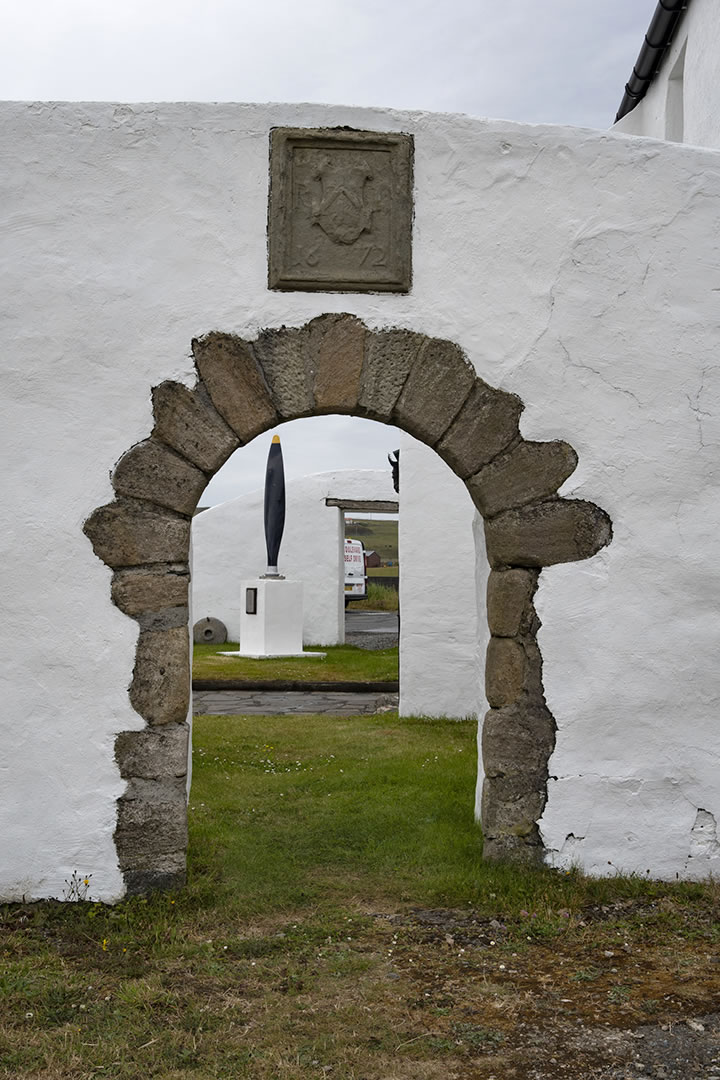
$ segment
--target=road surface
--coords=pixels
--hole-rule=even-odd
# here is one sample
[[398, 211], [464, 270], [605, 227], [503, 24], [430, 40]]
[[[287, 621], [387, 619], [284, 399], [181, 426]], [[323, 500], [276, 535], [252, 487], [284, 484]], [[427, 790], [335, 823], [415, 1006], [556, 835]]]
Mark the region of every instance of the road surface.
[[345, 612], [345, 627], [346, 633], [380, 633], [387, 634], [398, 633], [398, 612], [390, 612], [354, 611], [351, 609]]

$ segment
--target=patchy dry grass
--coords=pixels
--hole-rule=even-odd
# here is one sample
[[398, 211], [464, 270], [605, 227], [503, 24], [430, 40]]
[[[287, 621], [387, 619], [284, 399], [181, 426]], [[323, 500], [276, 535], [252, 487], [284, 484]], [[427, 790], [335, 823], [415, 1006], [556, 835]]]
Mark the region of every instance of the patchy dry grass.
[[630, 877], [590, 881], [580, 876], [485, 865], [480, 860], [480, 838], [471, 813], [475, 765], [474, 724], [407, 720], [388, 714], [374, 717], [206, 717], [196, 720], [189, 887], [182, 893], [128, 901], [111, 908], [96, 903], [8, 905], [0, 909], [0, 1076], [5, 1080], [82, 1080], [94, 1078], [177, 1080], [307, 1080], [325, 1077], [347, 1080], [501, 1080], [539, 1076], [588, 1080], [611, 1051], [622, 1060], [623, 1033], [643, 1035], [720, 1009], [719, 889], [714, 884], [660, 884]]
[[396, 589], [369, 580], [367, 588], [367, 599], [351, 602], [350, 611], [362, 610], [375, 611], [399, 611], [399, 595]]

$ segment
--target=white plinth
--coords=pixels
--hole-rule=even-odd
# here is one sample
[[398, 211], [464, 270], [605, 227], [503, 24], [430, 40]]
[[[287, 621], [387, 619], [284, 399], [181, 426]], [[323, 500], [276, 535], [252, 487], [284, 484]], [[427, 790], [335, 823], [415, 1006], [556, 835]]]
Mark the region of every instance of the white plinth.
[[259, 578], [241, 581], [241, 592], [240, 648], [236, 655], [258, 659], [280, 657], [322, 658], [325, 653], [303, 652], [303, 583], [282, 578]]

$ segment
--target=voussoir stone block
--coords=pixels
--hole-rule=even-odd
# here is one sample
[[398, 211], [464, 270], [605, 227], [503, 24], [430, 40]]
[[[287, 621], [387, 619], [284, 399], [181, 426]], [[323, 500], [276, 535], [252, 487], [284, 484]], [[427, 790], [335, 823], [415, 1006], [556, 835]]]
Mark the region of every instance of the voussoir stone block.
[[169, 564], [135, 569], [122, 569], [114, 572], [111, 590], [113, 601], [126, 615], [135, 616], [174, 607], [187, 607], [190, 576], [187, 564]]
[[512, 638], [519, 633], [529, 603], [533, 595], [538, 576], [536, 572], [518, 568], [503, 571], [491, 570], [487, 585], [487, 615], [489, 628], [492, 636]]
[[278, 414], [284, 420], [311, 415], [314, 410], [310, 356], [310, 338], [308, 326], [295, 329], [284, 328], [262, 331], [252, 345], [253, 351], [262, 371]]
[[510, 863], [515, 866], [542, 867], [544, 863], [543, 855], [544, 850], [537, 825], [527, 836], [503, 835], [492, 836], [484, 835], [482, 852], [484, 861]]
[[161, 882], [165, 876], [183, 874], [185, 867], [185, 854], [187, 843], [187, 800], [185, 779], [173, 777], [161, 780], [135, 778], [130, 780], [125, 793], [118, 801], [118, 815], [115, 836], [116, 849], [121, 870], [135, 872], [149, 872], [159, 877]]
[[521, 400], [516, 395], [490, 387], [483, 380], [476, 378], [470, 393], [458, 415], [435, 449], [462, 480], [471, 476], [491, 461], [519, 436], [519, 419], [524, 406]]
[[246, 443], [279, 420], [262, 372], [248, 343], [234, 335], [213, 332], [192, 342], [192, 347], [197, 369], [215, 407], [242, 443]]
[[543, 856], [544, 850], [538, 828], [526, 838], [512, 836], [500, 836], [496, 837], [484, 836], [483, 845], [483, 859], [492, 862], [507, 862], [516, 865], [525, 865], [533, 867], [541, 867], [545, 864]]
[[140, 628], [147, 630], [165, 630], [178, 627], [187, 628], [189, 617], [189, 606], [167, 607], [156, 611], [139, 614], [136, 618]]
[[170, 724], [159, 728], [124, 732], [117, 736], [115, 744], [115, 756], [123, 778], [163, 779], [185, 777], [187, 773], [189, 734], [189, 725], [185, 724]]
[[122, 499], [101, 507], [93, 512], [83, 526], [83, 530], [90, 540], [96, 555], [109, 566], [116, 568], [153, 563], [187, 563], [189, 553], [190, 521], [164, 510], [130, 500]]
[[546, 798], [544, 789], [526, 792], [515, 796], [510, 795], [503, 780], [484, 779], [481, 802], [481, 820], [485, 840], [505, 838], [521, 841], [529, 845], [540, 845], [540, 840], [537, 823], [544, 809]]
[[392, 414], [392, 421], [428, 445], [433, 446], [441, 439], [460, 410], [469, 394], [475, 379], [475, 372], [458, 346], [451, 342], [439, 339], [429, 339], [421, 350], [408, 376]]
[[131, 498], [145, 499], [158, 505], [191, 516], [208, 481], [204, 473], [162, 443], [151, 438], [131, 448], [120, 460], [116, 466], [112, 478], [113, 486], [117, 493]]
[[485, 689], [488, 703], [493, 709], [513, 704], [523, 693], [527, 663], [525, 652], [522, 646], [513, 639], [492, 637], [487, 648], [485, 675]]
[[186, 722], [190, 698], [190, 678], [189, 639], [187, 625], [164, 630], [142, 630], [138, 640], [133, 676], [129, 691], [130, 702], [135, 710], [151, 725]]
[[[126, 890], [125, 897], [140, 896], [147, 896], [154, 892], [176, 892], [184, 888], [187, 883], [185, 852], [178, 851], [172, 861], [173, 867], [167, 871], [157, 870], [125, 870], [123, 874]], [[171, 861], [165, 858], [165, 862]]]
[[363, 363], [366, 332], [365, 326], [355, 317], [347, 314], [335, 315], [319, 316], [308, 324], [310, 364], [313, 379], [312, 388], [316, 411], [325, 412], [353, 412], [357, 407], [360, 377]]
[[612, 540], [612, 525], [609, 516], [594, 504], [580, 500], [553, 499], [548, 501], [506, 511], [491, 519], [485, 521], [485, 530], [487, 554], [491, 567], [512, 566], [540, 567], [590, 558]]
[[155, 424], [152, 435], [171, 447], [205, 473], [213, 474], [221, 466], [240, 444], [240, 440], [210, 402], [205, 400], [200, 390], [190, 390], [183, 384], [167, 381], [152, 389], [152, 396]]
[[538, 771], [546, 769], [548, 759], [555, 745], [555, 724], [552, 716], [544, 705], [522, 701], [506, 707], [489, 710], [484, 717], [481, 740], [483, 765], [486, 776], [536, 775]]
[[481, 813], [483, 826], [489, 834], [510, 833], [520, 836], [529, 835], [545, 807], [546, 795], [544, 788], [515, 794], [503, 778], [484, 780], [481, 803]]
[[541, 797], [543, 805], [546, 797], [546, 789], [548, 772], [546, 767], [532, 771], [516, 772], [496, 775], [484, 778], [497, 801], [503, 804], [508, 805], [522, 798], [529, 797], [536, 798]]
[[512, 450], [493, 461], [467, 480], [466, 484], [474, 503], [484, 517], [491, 517], [505, 510], [545, 498], [555, 493], [559, 487], [573, 472], [577, 464], [577, 455], [570, 445], [562, 441], [548, 442], [520, 441]]
[[379, 421], [388, 421], [406, 380], [421, 348], [428, 340], [424, 335], [401, 329], [368, 331], [366, 336], [364, 361], [360, 381], [358, 408], [360, 414]]

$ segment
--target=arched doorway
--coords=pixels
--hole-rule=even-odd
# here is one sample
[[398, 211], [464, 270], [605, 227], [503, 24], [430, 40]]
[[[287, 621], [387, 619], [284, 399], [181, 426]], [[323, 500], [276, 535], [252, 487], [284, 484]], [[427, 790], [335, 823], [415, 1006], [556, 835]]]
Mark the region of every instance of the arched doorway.
[[612, 539], [609, 516], [591, 502], [559, 498], [556, 491], [575, 468], [577, 456], [567, 442], [526, 442], [519, 433], [520, 398], [485, 384], [456, 344], [404, 329], [371, 330], [351, 314], [320, 315], [302, 327], [265, 330], [253, 342], [215, 331], [192, 343], [199, 380], [193, 389], [168, 381], [152, 389], [155, 425], [148, 439], [130, 448], [113, 471], [114, 501], [95, 510], [83, 527], [99, 558], [113, 569], [112, 602], [137, 621], [140, 629], [129, 695], [133, 708], [146, 720], [145, 730], [120, 733], [115, 754], [128, 789], [119, 800], [115, 844], [129, 894], [184, 882], [186, 843], [186, 779], [190, 682], [188, 628], [190, 518], [209, 479], [237, 447], [282, 421], [337, 412], [395, 424], [434, 449], [464, 482], [484, 520], [490, 573], [488, 589], [488, 618], [491, 635], [486, 664], [486, 690], [490, 708], [483, 721], [482, 750], [484, 774], [482, 819], [486, 857], [538, 861], [543, 851], [537, 824], [546, 800], [547, 764], [555, 742], [555, 723], [545, 703], [533, 597], [542, 567], [591, 557]]

